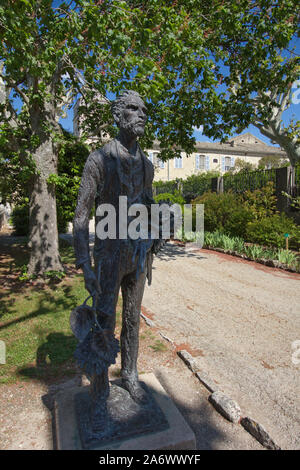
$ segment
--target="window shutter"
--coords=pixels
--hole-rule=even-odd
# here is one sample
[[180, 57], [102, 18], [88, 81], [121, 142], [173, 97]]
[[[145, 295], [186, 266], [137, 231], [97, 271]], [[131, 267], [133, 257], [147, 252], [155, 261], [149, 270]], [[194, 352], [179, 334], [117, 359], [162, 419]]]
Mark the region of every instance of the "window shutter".
[[149, 152], [149, 159], [151, 162], [152, 164], [153, 162], [153, 153], [151, 152]]
[[182, 156], [178, 158], [175, 158], [174, 161], [174, 168], [181, 168], [183, 167], [182, 160]]
[[222, 171], [224, 174], [225, 170], [225, 158], [226, 157], [222, 156]]
[[210, 166], [210, 157], [207, 155], [206, 154], [205, 167], [206, 171], [208, 171]]
[[235, 163], [235, 158], [233, 157], [231, 157], [231, 167], [234, 167]]
[[195, 160], [195, 165], [196, 169], [199, 169], [200, 165], [200, 159], [199, 155], [196, 155]]

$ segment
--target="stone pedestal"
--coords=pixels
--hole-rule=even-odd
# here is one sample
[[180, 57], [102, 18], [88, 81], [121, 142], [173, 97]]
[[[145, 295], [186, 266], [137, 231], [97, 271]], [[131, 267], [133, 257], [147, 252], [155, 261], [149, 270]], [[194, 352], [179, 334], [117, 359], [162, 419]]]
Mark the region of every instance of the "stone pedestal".
[[184, 450], [195, 449], [195, 438], [194, 434], [172, 401], [153, 374], [145, 374], [140, 376], [141, 385], [147, 390], [149, 397], [148, 403], [143, 406], [138, 405], [132, 400], [127, 391], [122, 388], [118, 380], [111, 383], [111, 389], [108, 401], [108, 415], [103, 424], [103, 429], [96, 438], [91, 431], [89, 420], [89, 408], [90, 404], [89, 387], [75, 387], [59, 393], [55, 401], [55, 413], [57, 441], [57, 448], [63, 450], [87, 449], [106, 450], [159, 450], [167, 449]]

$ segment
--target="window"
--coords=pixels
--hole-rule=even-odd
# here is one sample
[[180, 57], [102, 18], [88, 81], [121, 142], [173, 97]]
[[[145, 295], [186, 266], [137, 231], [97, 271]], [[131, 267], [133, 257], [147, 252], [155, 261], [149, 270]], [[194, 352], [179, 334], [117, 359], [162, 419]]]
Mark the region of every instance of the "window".
[[158, 160], [157, 158], [158, 164], [160, 169], [164, 169], [165, 166], [164, 161], [163, 161], [158, 158]]
[[210, 156], [208, 155], [196, 155], [196, 159], [195, 164], [196, 169], [208, 171], [210, 168]]
[[174, 168], [182, 168], [183, 164], [182, 166], [182, 156], [175, 158], [174, 161]]
[[229, 171], [231, 167], [231, 158], [229, 157], [225, 157], [225, 172]]
[[213, 163], [218, 163], [218, 159], [216, 157], [214, 160], [213, 158]]
[[233, 157], [225, 156], [227, 157], [222, 157], [222, 172], [226, 172], [228, 171], [235, 166], [235, 158]]
[[205, 155], [196, 155], [196, 158], [195, 163], [196, 169], [204, 170], [205, 168], [206, 159]]

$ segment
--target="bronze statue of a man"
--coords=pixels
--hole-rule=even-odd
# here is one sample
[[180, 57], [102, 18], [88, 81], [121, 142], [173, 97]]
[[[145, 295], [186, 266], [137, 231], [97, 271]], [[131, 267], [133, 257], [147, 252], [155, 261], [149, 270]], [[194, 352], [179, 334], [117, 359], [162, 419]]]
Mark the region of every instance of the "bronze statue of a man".
[[[151, 281], [151, 270], [153, 253], [159, 241], [144, 238], [134, 239], [119, 237], [118, 219], [119, 215], [119, 196], [127, 196], [128, 207], [137, 203], [149, 206], [154, 202], [152, 198], [152, 184], [154, 173], [153, 165], [141, 150], [136, 138], [143, 135], [147, 117], [147, 111], [144, 103], [139, 94], [133, 91], [125, 91], [112, 103], [112, 113], [119, 130], [118, 136], [98, 150], [90, 154], [84, 167], [74, 220], [74, 243], [77, 265], [83, 269], [86, 288], [93, 297], [96, 305], [97, 319], [102, 329], [113, 334], [115, 328], [116, 308], [120, 288], [121, 286], [123, 300], [122, 327], [120, 342], [121, 350], [121, 370], [122, 384], [136, 402], [145, 401], [145, 393], [138, 381], [137, 362], [139, 339], [139, 330], [140, 312], [146, 277]], [[94, 203], [97, 208], [102, 204], [112, 204], [116, 211], [117, 235], [115, 239], [101, 239], [95, 236], [94, 255], [94, 270], [92, 267], [89, 252], [89, 217]], [[100, 373], [91, 373], [92, 396], [95, 404], [106, 399], [109, 393], [108, 370], [104, 368]], [[96, 212], [96, 227], [101, 218]]]

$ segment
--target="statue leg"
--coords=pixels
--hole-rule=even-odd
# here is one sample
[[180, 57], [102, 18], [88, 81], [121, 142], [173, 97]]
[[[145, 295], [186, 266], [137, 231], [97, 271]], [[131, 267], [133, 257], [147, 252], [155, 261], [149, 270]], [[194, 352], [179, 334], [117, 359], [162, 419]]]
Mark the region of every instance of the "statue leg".
[[[103, 266], [103, 276], [101, 284], [102, 293], [97, 304], [97, 316], [99, 323], [103, 329], [108, 330], [114, 333], [116, 317], [116, 306], [117, 304], [120, 285], [118, 278], [114, 279], [112, 277], [108, 271], [111, 266]], [[100, 374], [96, 374], [91, 377], [91, 385], [90, 390], [92, 402], [91, 411], [92, 426], [95, 431], [103, 429], [103, 422], [106, 418], [107, 414], [107, 401], [109, 394], [109, 389], [108, 368]]]
[[137, 280], [134, 272], [123, 278], [121, 285], [123, 301], [122, 324], [122, 329], [120, 341], [121, 345], [121, 374], [123, 387], [127, 389], [135, 401], [141, 403], [146, 401], [146, 395], [143, 389], [138, 382], [137, 362], [139, 342], [139, 330], [141, 306], [146, 277], [146, 272], [140, 274]]

